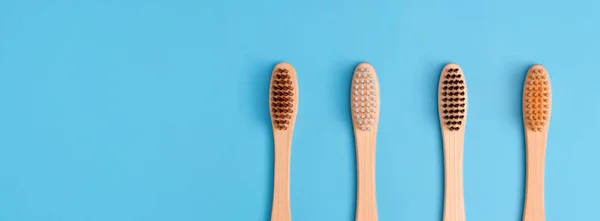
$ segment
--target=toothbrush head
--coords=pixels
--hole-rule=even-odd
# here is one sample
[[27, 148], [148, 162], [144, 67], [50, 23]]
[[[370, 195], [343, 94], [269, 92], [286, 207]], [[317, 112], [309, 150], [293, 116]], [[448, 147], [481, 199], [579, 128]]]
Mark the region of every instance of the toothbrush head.
[[296, 72], [293, 66], [287, 63], [280, 63], [273, 69], [270, 88], [270, 111], [274, 130], [284, 131], [293, 128], [296, 119], [298, 106], [298, 86]]
[[353, 78], [351, 93], [351, 106], [353, 122], [355, 131], [376, 131], [378, 123], [380, 106], [379, 85], [378, 78], [375, 70], [371, 64], [367, 63], [361, 63], [356, 67]]
[[550, 80], [548, 73], [544, 66], [540, 65], [534, 65], [529, 70], [525, 82], [523, 100], [524, 121], [527, 129], [537, 133], [548, 129], [551, 113], [551, 108], [552, 98]]
[[439, 86], [439, 111], [441, 123], [443, 124], [442, 128], [451, 131], [459, 131], [464, 130], [466, 122], [467, 110], [468, 104], [466, 80], [462, 70], [458, 64], [450, 63], [445, 66], [441, 74]]

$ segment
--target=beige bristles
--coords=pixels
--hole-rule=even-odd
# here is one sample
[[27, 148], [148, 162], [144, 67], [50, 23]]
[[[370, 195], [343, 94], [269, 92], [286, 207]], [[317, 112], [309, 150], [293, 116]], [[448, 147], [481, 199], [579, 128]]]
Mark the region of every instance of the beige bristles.
[[549, 111], [550, 108], [549, 103], [550, 96], [549, 92], [550, 88], [550, 82], [548, 74], [544, 67], [540, 65], [541, 66], [536, 66], [530, 69], [526, 81], [523, 106], [524, 106], [525, 123], [529, 129], [535, 132], [541, 132], [547, 124], [550, 112]]

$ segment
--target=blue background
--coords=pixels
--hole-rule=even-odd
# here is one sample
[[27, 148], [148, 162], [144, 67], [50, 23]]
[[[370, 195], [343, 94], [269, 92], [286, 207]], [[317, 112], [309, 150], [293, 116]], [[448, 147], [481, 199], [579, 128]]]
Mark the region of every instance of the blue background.
[[294, 139], [291, 186], [293, 218], [297, 221], [354, 221], [356, 188], [354, 141], [349, 108], [350, 80], [354, 66], [363, 61], [371, 62], [378, 71], [382, 96], [377, 168], [379, 220], [441, 220], [443, 199], [443, 164], [436, 95], [439, 72], [446, 62], [458, 62], [464, 69], [470, 90], [465, 155], [465, 195], [468, 220], [504, 221], [521, 219], [524, 193], [525, 153], [521, 108], [522, 85], [527, 68], [534, 63], [543, 63], [551, 73], [554, 102], [547, 156], [546, 199], [548, 221], [600, 220], [598, 211], [600, 194], [598, 128], [600, 124], [598, 53], [600, 46], [600, 1], [591, 0], [514, 0], [492, 1], [464, 0], [341, 1], [226, 0], [216, 1], [172, 0], [85, 0], [29, 1], [6, 0], [0, 1], [0, 221], [142, 221], [187, 220], [269, 221], [272, 194], [273, 146], [268, 105], [268, 87], [271, 70], [276, 63], [284, 60], [295, 65], [299, 75], [300, 103]]

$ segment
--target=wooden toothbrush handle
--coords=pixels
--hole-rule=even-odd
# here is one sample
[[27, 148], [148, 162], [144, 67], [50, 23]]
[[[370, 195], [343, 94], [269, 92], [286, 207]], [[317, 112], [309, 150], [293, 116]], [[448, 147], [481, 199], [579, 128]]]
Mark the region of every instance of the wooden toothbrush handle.
[[357, 174], [358, 172], [357, 197], [356, 221], [378, 221], [378, 217], [376, 197], [376, 187], [375, 164], [375, 141], [370, 142], [365, 142], [357, 141]]
[[523, 221], [546, 221], [544, 201], [544, 182], [545, 166], [546, 144], [545, 137], [542, 137], [533, 135], [528, 138], [527, 143], [527, 177], [526, 192], [525, 205], [523, 217]]
[[464, 157], [462, 140], [449, 140], [447, 137], [444, 141], [444, 153], [445, 157], [444, 161], [445, 167], [445, 193], [444, 210], [443, 221], [465, 221], [466, 219], [464, 199], [463, 170], [463, 165]]
[[291, 150], [291, 139], [275, 139], [275, 156], [273, 197], [271, 221], [291, 221], [290, 189], [290, 172]]

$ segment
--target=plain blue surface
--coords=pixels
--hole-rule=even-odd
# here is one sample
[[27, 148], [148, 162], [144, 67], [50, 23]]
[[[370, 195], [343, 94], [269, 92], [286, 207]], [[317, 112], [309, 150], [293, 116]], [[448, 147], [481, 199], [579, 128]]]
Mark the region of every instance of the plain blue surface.
[[279, 61], [291, 62], [298, 70], [300, 93], [299, 113], [294, 137], [291, 188], [294, 221], [354, 221], [356, 184], [354, 142], [349, 107], [350, 83], [353, 67], [364, 60], [373, 64], [378, 71], [382, 97], [377, 162], [377, 183], [380, 220], [441, 220], [443, 199], [443, 162], [436, 98], [439, 71], [446, 62], [457, 62], [464, 68], [469, 88], [469, 109], [465, 153], [465, 193], [467, 218], [472, 221], [521, 221], [524, 192], [524, 140], [521, 110], [522, 86], [526, 70], [531, 64], [542, 63], [550, 70], [553, 87], [553, 109], [547, 159], [546, 201], [548, 221], [600, 220], [599, 136], [600, 114], [599, 94], [600, 2], [593, 0], [520, 0], [486, 1], [477, 0], [295, 1], [91, 0], [28, 1], [6, 0], [0, 1], [0, 221], [213, 221], [269, 221], [272, 187], [273, 144], [268, 105], [268, 86], [271, 69]]

